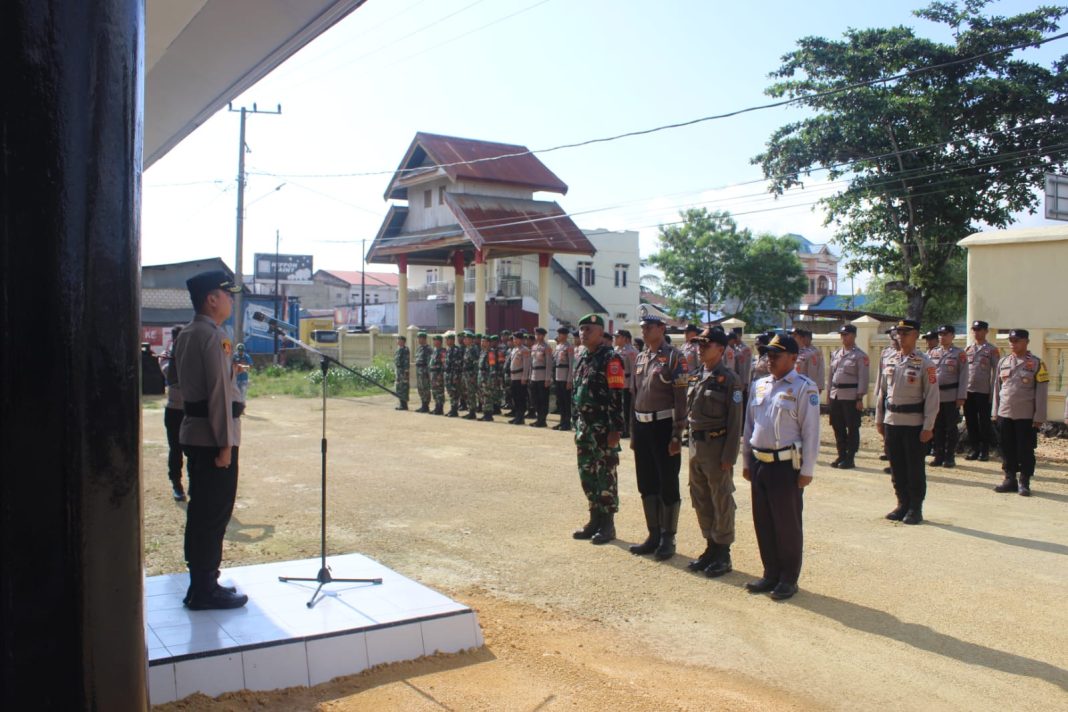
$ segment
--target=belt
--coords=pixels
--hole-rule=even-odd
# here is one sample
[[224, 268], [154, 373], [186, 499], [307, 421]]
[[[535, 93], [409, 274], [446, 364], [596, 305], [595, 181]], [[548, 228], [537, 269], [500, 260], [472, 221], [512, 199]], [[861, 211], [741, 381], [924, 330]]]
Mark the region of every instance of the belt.
[[674, 416], [674, 409], [667, 409], [655, 412], [637, 412], [636, 410], [634, 414], [637, 421], [641, 423], [649, 423], [665, 419], [672, 419]]
[[794, 448], [790, 447], [777, 450], [769, 450], [753, 447], [753, 456], [759, 461], [765, 463], [772, 463], [778, 461], [783, 462], [791, 460], [791, 452]]
[[952, 384], [940, 385], [939, 388], [941, 390], [950, 390], [955, 389], [958, 387], [959, 383], [956, 383]]
[[545, 370], [546, 367], [544, 366], [533, 366], [532, 369], [533, 370], [537, 371], [540, 370]]
[[693, 440], [698, 441], [703, 441], [714, 440], [727, 434], [727, 428], [723, 428], [719, 430], [701, 430], [691, 431], [690, 435]]
[[[208, 405], [208, 401], [197, 401], [193, 402], [185, 402], [183, 409], [186, 416], [206, 418], [209, 417]], [[231, 412], [233, 418], [241, 417], [245, 409], [245, 403], [238, 401], [233, 401]]]
[[857, 388], [859, 383], [832, 383], [833, 388], [843, 389], [852, 388]]
[[511, 369], [510, 372], [512, 374], [519, 374], [523, 373], [525, 369]]
[[901, 405], [895, 405], [887, 402], [886, 407], [889, 412], [905, 414], [912, 413], [924, 413], [924, 403], [917, 403]]

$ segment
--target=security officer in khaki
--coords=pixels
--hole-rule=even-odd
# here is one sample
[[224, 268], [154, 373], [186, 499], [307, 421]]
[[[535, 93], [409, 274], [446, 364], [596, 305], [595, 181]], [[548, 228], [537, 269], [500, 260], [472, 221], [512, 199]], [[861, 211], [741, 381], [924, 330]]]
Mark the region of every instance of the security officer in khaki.
[[861, 417], [868, 388], [870, 362], [867, 354], [855, 345], [857, 329], [853, 324], [847, 324], [838, 329], [843, 345], [832, 353], [831, 364], [827, 379], [828, 398], [830, 409], [830, 422], [834, 432], [838, 457], [829, 464], [832, 468], [849, 469], [855, 468], [855, 457], [859, 449]]
[[1029, 331], [1025, 329], [1012, 329], [1009, 333], [1011, 352], [1001, 359], [998, 365], [998, 385], [995, 391], [994, 408], [999, 428], [1003, 463], [1004, 481], [994, 489], [998, 493], [1017, 492], [1023, 496], [1031, 496], [1030, 481], [1034, 474], [1038, 430], [1046, 420], [1049, 376], [1043, 361], [1029, 351]]
[[876, 426], [878, 433], [886, 438], [897, 505], [885, 518], [915, 526], [923, 521], [922, 508], [926, 493], [925, 446], [933, 437], [933, 430], [939, 409], [939, 392], [936, 368], [927, 356], [915, 350], [921, 324], [914, 320], [901, 320], [896, 326], [899, 350], [885, 359], [876, 406]]
[[964, 411], [970, 448], [965, 460], [989, 461], [989, 447], [995, 443], [991, 419], [991, 399], [997, 384], [997, 366], [1000, 360], [1000, 350], [993, 344], [987, 341], [989, 324], [982, 320], [974, 320], [971, 328], [974, 340], [965, 350], [968, 365], [967, 376], [968, 383]]
[[634, 453], [638, 487], [649, 535], [644, 542], [630, 547], [631, 552], [639, 555], [653, 553], [658, 560], [669, 560], [675, 553], [675, 540], [681, 501], [679, 482], [681, 463], [681, 437], [686, 425], [686, 391], [689, 376], [685, 359], [681, 353], [665, 341], [666, 324], [657, 316], [645, 316], [640, 323], [646, 348], [637, 356], [632, 382], [632, 400], [633, 406], [630, 446]]
[[706, 550], [687, 566], [692, 571], [702, 571], [709, 577], [721, 576], [732, 571], [730, 548], [735, 539], [735, 511], [733, 467], [737, 458], [743, 423], [743, 390], [740, 377], [725, 365], [723, 355], [730, 347], [726, 333], [708, 328], [697, 336], [702, 370], [690, 376], [687, 397], [687, 424], [689, 432], [689, 492], [702, 534], [707, 542]]
[[190, 585], [184, 604], [192, 610], [237, 608], [246, 605], [247, 597], [217, 583], [225, 533], [235, 503], [238, 479], [238, 447], [240, 443], [240, 419], [244, 406], [238, 399], [231, 361], [231, 339], [221, 326], [232, 314], [234, 294], [242, 290], [223, 271], [207, 271], [188, 279], [187, 286], [196, 316], [179, 334], [175, 350], [179, 382], [182, 388], [185, 415], [182, 421], [179, 438], [188, 458], [189, 480], [189, 500], [185, 533], [185, 556], [190, 575]]
[[955, 337], [955, 328], [949, 324], [939, 326], [938, 333], [940, 345], [927, 354], [935, 365], [940, 393], [940, 407], [934, 430], [933, 445], [934, 460], [929, 464], [934, 467], [954, 467], [956, 449], [959, 438], [958, 425], [961, 419], [961, 408], [964, 404], [967, 394], [967, 358], [965, 352], [953, 344]]

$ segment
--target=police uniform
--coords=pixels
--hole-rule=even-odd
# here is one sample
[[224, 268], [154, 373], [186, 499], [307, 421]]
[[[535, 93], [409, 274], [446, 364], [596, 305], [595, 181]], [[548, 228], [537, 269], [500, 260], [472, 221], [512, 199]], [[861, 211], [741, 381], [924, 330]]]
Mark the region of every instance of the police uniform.
[[[974, 342], [965, 349], [967, 364], [967, 393], [964, 408], [964, 414], [970, 448], [966, 459], [985, 461], [989, 460], [989, 448], [995, 441], [991, 420], [991, 399], [997, 383], [997, 366], [1000, 360], [1000, 351], [996, 346], [985, 340], [981, 343]], [[986, 321], [977, 320], [972, 323], [972, 331], [985, 331], [990, 327]]]
[[431, 394], [435, 404], [435, 408], [431, 413], [435, 415], [444, 415], [445, 387], [445, 379], [447, 351], [442, 345], [442, 336], [436, 334], [432, 340], [433, 344], [428, 371], [430, 376]]
[[[800, 477], [813, 477], [819, 448], [819, 392], [815, 382], [792, 369], [780, 378], [769, 375], [753, 383], [742, 437], [743, 459], [750, 480], [753, 517], [763, 570], [762, 578], [747, 584], [747, 589], [754, 593], [770, 592], [775, 599], [785, 599], [795, 595], [802, 564], [803, 534], [802, 516], [804, 491]], [[776, 336], [759, 349], [764, 353], [795, 354], [799, 351], [798, 343], [790, 336]]]
[[[933, 447], [934, 460], [930, 464], [934, 466], [955, 467], [955, 454], [959, 438], [958, 427], [961, 417], [959, 404], [966, 399], [968, 383], [966, 352], [953, 345], [948, 347], [939, 346], [931, 350], [928, 355], [935, 365], [940, 394], [940, 407], [934, 430]], [[943, 325], [938, 330], [939, 335], [956, 333], [953, 325]]]
[[[888, 448], [897, 507], [885, 516], [889, 519], [910, 524], [919, 524], [922, 520], [922, 508], [926, 493], [925, 446], [921, 439], [922, 433], [932, 431], [939, 411], [939, 392], [936, 368], [927, 356], [913, 349], [909, 354], [899, 350], [887, 358], [883, 366], [876, 408], [876, 423], [882, 425]], [[899, 333], [906, 330], [919, 330], [919, 323], [912, 320], [903, 320], [896, 325]]]
[[[876, 393], [886, 393], [882, 386], [882, 377], [887, 359], [894, 355], [899, 351], [896, 343], [896, 332], [893, 326], [885, 331], [891, 339], [891, 343], [887, 346], [883, 348], [880, 354], [877, 382]], [[884, 461], [889, 461], [889, 450], [884, 433], [883, 439], [883, 453], [879, 458]], [[888, 466], [884, 468], [884, 473], [888, 474], [892, 473], [891, 468]]]
[[616, 332], [616, 336], [624, 337], [625, 343], [616, 349], [623, 360], [625, 371], [625, 387], [623, 395], [624, 421], [623, 438], [630, 438], [630, 425], [633, 407], [631, 390], [634, 368], [639, 352], [630, 341], [632, 337], [629, 330], [621, 329]]
[[395, 383], [395, 390], [400, 401], [399, 405], [394, 409], [401, 410], [407, 410], [407, 404], [409, 396], [410, 384], [410, 351], [406, 344], [406, 339], [403, 337], [399, 337], [400, 344], [394, 354]]
[[[572, 372], [574, 368], [574, 350], [569, 341], [569, 330], [566, 326], [557, 329], [558, 341], [554, 348], [552, 356], [553, 368], [553, 380], [557, 406], [560, 417], [560, 423], [552, 428], [555, 430], [566, 431], [571, 430], [572, 410]], [[558, 340], [562, 334], [562, 341]]]
[[524, 424], [524, 420], [527, 409], [527, 382], [530, 377], [530, 350], [522, 343], [523, 333], [518, 331], [515, 336], [519, 343], [512, 349], [510, 360], [508, 365], [509, 381], [512, 396], [513, 410], [513, 416], [509, 423], [520, 425]]
[[[801, 346], [799, 341], [799, 352], [795, 367], [795, 371], [804, 375], [817, 384], [817, 388], [821, 393], [826, 382], [824, 360], [820, 349], [811, 345]], [[800, 336], [811, 338], [812, 333], [806, 329], [792, 328], [789, 332], [796, 337]]]
[[[686, 360], [678, 350], [664, 341], [655, 351], [648, 347], [636, 358], [631, 390], [633, 406], [631, 425], [631, 447], [634, 452], [638, 488], [641, 495], [649, 536], [643, 543], [630, 547], [631, 552], [637, 554], [655, 553], [656, 559], [665, 560], [674, 555], [677, 525], [680, 508], [679, 472], [681, 467], [681, 439], [686, 424], [686, 389], [689, 375]], [[641, 325], [665, 325], [660, 318], [646, 316]], [[680, 453], [669, 454], [669, 446], [680, 448]]]
[[[998, 492], [1018, 491], [1019, 495], [1030, 496], [1030, 481], [1034, 474], [1038, 427], [1046, 421], [1049, 375], [1043, 362], [1027, 350], [1021, 357], [1011, 352], [999, 361], [997, 369], [997, 386], [995, 390], [994, 405], [1000, 436], [1004, 476], [1003, 482], [994, 489]], [[1009, 332], [1010, 342], [1029, 339], [1029, 332], [1024, 329], [1014, 329]]]
[[[619, 459], [619, 436], [623, 426], [622, 395], [624, 388], [624, 371], [622, 359], [613, 349], [607, 338], [594, 349], [585, 351], [576, 366], [572, 402], [575, 424], [575, 440], [579, 475], [589, 510], [589, 522], [572, 534], [575, 539], [588, 539], [595, 544], [605, 544], [615, 539], [614, 516], [619, 504], [617, 471]], [[603, 317], [589, 313], [578, 324], [604, 327]]]
[[[204, 301], [215, 290], [231, 294], [241, 291], [223, 271], [208, 271], [190, 278], [186, 283], [197, 315], [179, 334], [175, 348], [178, 380], [182, 388], [184, 416], [178, 437], [188, 458], [190, 499], [185, 530], [185, 556], [190, 573], [190, 587], [184, 603], [191, 609], [235, 608], [245, 605], [247, 598], [217, 584], [226, 527], [231, 517], [237, 490], [242, 404], [238, 398], [231, 362], [231, 339], [218, 322], [203, 309]], [[217, 458], [229, 448], [229, 465], [217, 466]]]
[[174, 327], [172, 342], [159, 358], [166, 388], [166, 402], [164, 412], [164, 423], [168, 446], [168, 474], [172, 487], [172, 495], [175, 501], [186, 501], [186, 496], [182, 482], [183, 456], [179, 437], [180, 429], [184, 415], [184, 408], [178, 376], [177, 365], [173, 355], [176, 344], [177, 334], [181, 332], [181, 327]]
[[[711, 369], [704, 367], [689, 377], [687, 400], [687, 418], [689, 453], [689, 492], [702, 535], [707, 541], [707, 548], [699, 558], [689, 564], [690, 570], [704, 572], [711, 577], [718, 577], [731, 571], [730, 547], [735, 538], [735, 511], [733, 467], [737, 458], [743, 423], [743, 390], [740, 377], [720, 359]], [[729, 349], [727, 335], [707, 328], [698, 337], [699, 348], [712, 349], [711, 343], [722, 345], [724, 354]]]
[[684, 330], [684, 342], [679, 348], [686, 361], [687, 368], [687, 372], [692, 374], [698, 371], [700, 367], [699, 346], [695, 339], [701, 330], [695, 324], [688, 324]]
[[543, 339], [535, 343], [531, 349], [531, 377], [530, 386], [536, 419], [530, 426], [540, 428], [547, 427], [547, 419], [549, 407], [549, 391], [553, 378], [552, 350], [544, 340], [547, 330], [542, 327], [537, 327], [534, 332]]
[[[848, 348], [843, 347], [832, 352], [831, 364], [827, 379], [828, 398], [830, 413], [830, 422], [835, 434], [837, 457], [830, 466], [849, 470], [855, 467], [855, 456], [859, 449], [861, 418], [862, 412], [858, 407], [863, 401], [868, 389], [870, 363], [867, 354], [855, 346]], [[856, 326], [848, 324], [839, 328], [839, 334], [856, 334]]]
[[418, 341], [415, 352], [415, 362], [417, 381], [417, 391], [422, 405], [414, 412], [425, 413], [430, 413], [431, 390], [430, 365], [433, 352], [431, 346], [425, 342], [427, 335], [426, 331], [417, 332]]

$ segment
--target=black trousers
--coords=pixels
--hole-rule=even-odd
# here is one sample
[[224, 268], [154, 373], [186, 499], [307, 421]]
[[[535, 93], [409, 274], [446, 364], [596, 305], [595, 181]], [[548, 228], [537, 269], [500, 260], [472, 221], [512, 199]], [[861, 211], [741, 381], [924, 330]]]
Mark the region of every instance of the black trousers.
[[226, 468], [216, 468], [214, 459], [220, 449], [213, 447], [184, 446], [189, 465], [189, 500], [184, 542], [187, 565], [193, 576], [211, 574], [210, 581], [214, 582], [214, 573], [221, 565], [224, 535], [231, 517], [236, 497], [238, 478], [238, 447], [233, 447], [231, 465]]
[[632, 395], [630, 389], [627, 388], [623, 390], [622, 398], [623, 404], [623, 430], [621, 436], [624, 438], [630, 438], [630, 426], [632, 414]]
[[568, 381], [554, 381], [557, 409], [560, 415], [560, 427], [570, 427], [572, 416], [571, 411], [572, 407], [571, 394], [567, 387]]
[[997, 445], [991, 421], [991, 394], [968, 392], [964, 407], [964, 413], [969, 441], [970, 449], [974, 451], [987, 452], [991, 446]]
[[536, 417], [536, 421], [540, 423], [545, 423], [548, 415], [549, 405], [549, 397], [550, 389], [544, 381], [540, 380], [532, 384], [534, 398], [533, 405]]
[[801, 570], [803, 541], [802, 515], [803, 505], [803, 489], [798, 487], [799, 470], [794, 470], [791, 461], [764, 463], [752, 458], [749, 464], [753, 518], [765, 578], [787, 584], [796, 584]]
[[855, 455], [859, 451], [860, 437], [861, 413], [856, 407], [856, 399], [836, 399], [830, 399], [830, 422], [834, 432], [837, 450], [839, 458]]
[[959, 438], [958, 425], [960, 421], [960, 410], [954, 401], [941, 401], [934, 428], [933, 447], [933, 455], [938, 461], [954, 459]]
[[668, 454], [668, 447], [672, 437], [673, 423], [670, 418], [649, 423], [636, 422], [631, 437], [634, 450], [638, 489], [642, 497], [659, 496], [663, 504], [670, 505], [681, 502], [679, 479], [681, 464], [681, 453], [673, 456]]
[[510, 388], [511, 396], [515, 418], [524, 418], [527, 410], [527, 404], [528, 384], [518, 380], [510, 381]]
[[892, 473], [892, 482], [898, 501], [911, 507], [920, 506], [925, 499], [926, 491], [925, 455], [926, 451], [926, 444], [920, 442], [921, 426], [885, 425], [885, 434]]
[[182, 421], [184, 417], [184, 410], [173, 408], [165, 408], [164, 419], [165, 428], [169, 451], [168, 456], [168, 475], [172, 483], [180, 483], [182, 478], [183, 458], [182, 448], [179, 441], [179, 434]]
[[1037, 445], [1037, 431], [1033, 426], [1033, 419], [1011, 419], [999, 417], [998, 423], [1003, 464], [1002, 468], [1008, 478], [1016, 478], [1017, 474], [1021, 477], [1033, 477], [1036, 463], [1035, 452]]

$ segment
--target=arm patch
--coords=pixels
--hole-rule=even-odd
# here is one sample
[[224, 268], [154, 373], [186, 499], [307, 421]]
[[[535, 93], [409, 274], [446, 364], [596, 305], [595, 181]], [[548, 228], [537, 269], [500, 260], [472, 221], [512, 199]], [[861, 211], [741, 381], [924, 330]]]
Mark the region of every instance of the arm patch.
[[611, 358], [606, 365], [606, 377], [609, 388], [615, 390], [620, 389], [624, 389], [625, 385], [625, 374], [622, 362], [617, 358]]

